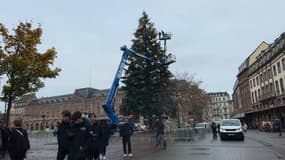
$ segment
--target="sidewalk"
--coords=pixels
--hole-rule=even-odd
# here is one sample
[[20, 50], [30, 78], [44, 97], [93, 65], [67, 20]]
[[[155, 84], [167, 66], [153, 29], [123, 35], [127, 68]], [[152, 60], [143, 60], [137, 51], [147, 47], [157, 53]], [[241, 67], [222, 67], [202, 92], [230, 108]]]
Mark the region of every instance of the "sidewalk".
[[246, 133], [245, 134], [246, 138], [248, 138], [252, 140], [256, 141], [262, 144], [267, 147], [271, 148], [275, 150], [281, 154], [285, 157], [285, 134], [283, 131], [281, 136], [280, 137], [278, 132], [263, 132], [256, 130], [250, 130]]

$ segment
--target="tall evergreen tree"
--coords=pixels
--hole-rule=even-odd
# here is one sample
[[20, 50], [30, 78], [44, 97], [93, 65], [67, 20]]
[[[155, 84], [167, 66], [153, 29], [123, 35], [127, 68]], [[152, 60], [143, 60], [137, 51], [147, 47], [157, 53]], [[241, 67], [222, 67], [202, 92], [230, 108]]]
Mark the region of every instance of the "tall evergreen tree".
[[[175, 115], [175, 107], [172, 96], [170, 79], [172, 76], [171, 72], [168, 69], [168, 65], [159, 65], [146, 61], [148, 60], [131, 55], [129, 58], [128, 70], [125, 72], [125, 76], [122, 82], [126, 85], [124, 85], [123, 89], [126, 93], [121, 106], [121, 112], [125, 114], [134, 114], [143, 116], [148, 117], [154, 114], [157, 115], [161, 115], [164, 113], [170, 115]], [[159, 42], [157, 38], [157, 32], [153, 24], [150, 20], [147, 14], [144, 11], [142, 16], [139, 20], [139, 24], [137, 29], [134, 34], [135, 38], [132, 40], [133, 44], [131, 48], [136, 51], [144, 55], [152, 58], [158, 61], [166, 56], [164, 51], [161, 47]]]

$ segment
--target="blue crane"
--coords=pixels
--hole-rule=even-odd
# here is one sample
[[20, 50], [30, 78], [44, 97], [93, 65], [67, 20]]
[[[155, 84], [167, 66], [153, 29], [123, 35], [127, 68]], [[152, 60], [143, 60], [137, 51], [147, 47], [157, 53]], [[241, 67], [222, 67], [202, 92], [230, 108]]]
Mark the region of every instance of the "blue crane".
[[106, 113], [111, 121], [111, 125], [113, 126], [117, 126], [118, 120], [118, 115], [115, 113], [114, 108], [115, 98], [117, 90], [119, 86], [119, 83], [125, 67], [128, 60], [128, 56], [130, 55], [134, 55], [143, 58], [148, 61], [154, 64], [159, 65], [168, 65], [175, 62], [176, 60], [174, 55], [170, 54], [158, 61], [150, 57], [148, 57], [135, 51], [131, 49], [129, 49], [125, 46], [121, 46], [121, 51], [123, 51], [122, 59], [121, 60], [111, 87], [108, 93], [107, 99], [106, 100], [103, 105], [103, 107]]

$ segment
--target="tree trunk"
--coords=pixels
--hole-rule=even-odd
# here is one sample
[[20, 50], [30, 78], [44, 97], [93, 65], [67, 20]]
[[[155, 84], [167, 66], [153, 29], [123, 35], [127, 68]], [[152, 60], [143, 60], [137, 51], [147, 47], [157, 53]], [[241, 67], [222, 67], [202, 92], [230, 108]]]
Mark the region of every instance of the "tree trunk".
[[8, 102], [7, 110], [6, 115], [6, 127], [9, 127], [10, 116], [10, 112], [12, 105], [12, 100], [9, 99]]

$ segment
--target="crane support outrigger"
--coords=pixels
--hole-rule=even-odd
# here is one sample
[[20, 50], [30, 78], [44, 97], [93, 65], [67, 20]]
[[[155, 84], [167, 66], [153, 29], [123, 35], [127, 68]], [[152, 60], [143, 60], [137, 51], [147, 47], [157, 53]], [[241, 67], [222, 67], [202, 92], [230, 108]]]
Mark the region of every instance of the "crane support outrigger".
[[174, 55], [170, 54], [166, 56], [162, 59], [158, 61], [150, 57], [148, 57], [135, 51], [131, 49], [129, 49], [125, 46], [121, 46], [121, 51], [123, 51], [122, 59], [121, 60], [111, 87], [108, 93], [107, 99], [106, 100], [103, 105], [103, 107], [106, 113], [111, 121], [111, 125], [113, 126], [117, 126], [118, 120], [118, 116], [115, 112], [114, 107], [116, 93], [119, 86], [119, 83], [125, 67], [128, 60], [128, 56], [130, 55], [134, 55], [143, 58], [148, 61], [155, 64], [160, 65], [168, 65], [177, 61]]

